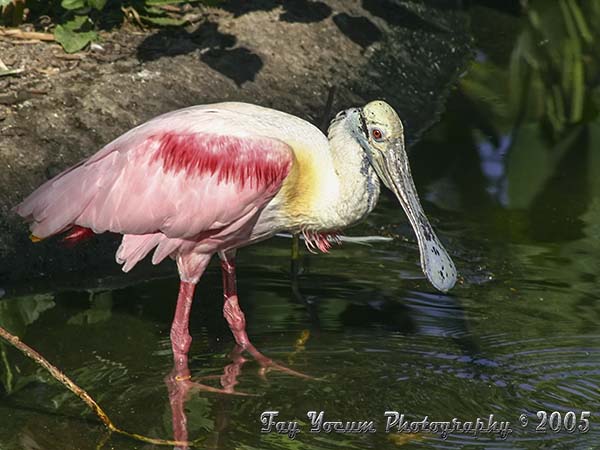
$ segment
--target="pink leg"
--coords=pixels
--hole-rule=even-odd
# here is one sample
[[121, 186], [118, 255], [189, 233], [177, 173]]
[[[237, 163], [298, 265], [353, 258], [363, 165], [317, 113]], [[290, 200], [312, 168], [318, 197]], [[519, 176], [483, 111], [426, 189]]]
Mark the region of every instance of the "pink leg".
[[246, 323], [245, 316], [239, 305], [236, 282], [235, 267], [235, 251], [228, 253], [220, 253], [223, 280], [224, 296], [224, 303], [223, 312], [232, 333], [238, 345], [244, 350], [248, 351], [252, 356], [262, 367], [261, 375], [264, 375], [267, 370], [271, 368], [277, 370], [293, 375], [305, 378], [313, 378], [309, 376], [285, 367], [273, 361], [258, 351], [250, 341], [246, 332]]
[[189, 371], [187, 367], [187, 356], [191, 343], [191, 337], [189, 333], [189, 320], [195, 287], [195, 283], [181, 281], [174, 319], [171, 328], [170, 336], [176, 370], [181, 369], [180, 377], [184, 377], [189, 376]]
[[[165, 379], [167, 386], [172, 416], [173, 433], [175, 441], [188, 441], [187, 420], [185, 409], [185, 404], [191, 392], [200, 391], [239, 395], [247, 395], [234, 390], [241, 367], [245, 361], [241, 356], [241, 352], [234, 354], [233, 363], [226, 367], [221, 380], [224, 389], [215, 388], [204, 384], [191, 381], [191, 375], [188, 365], [188, 352], [192, 341], [189, 331], [189, 320], [194, 291], [196, 283], [181, 281], [174, 319], [172, 325], [170, 335], [174, 360], [174, 366], [172, 371]], [[180, 449], [186, 450], [188, 447]]]
[[175, 440], [188, 441], [187, 422], [187, 418], [184, 409], [185, 403], [190, 387], [189, 379], [190, 377], [190, 371], [188, 365], [188, 353], [191, 343], [191, 337], [189, 333], [189, 320], [195, 287], [195, 283], [181, 281], [175, 313], [171, 328], [170, 336], [174, 360], [174, 367], [172, 372], [165, 379], [169, 393], [169, 398], [172, 414], [173, 433]]
[[[189, 370], [187, 366], [183, 367], [175, 368], [165, 379], [168, 391], [172, 417], [173, 435], [174, 440], [179, 441], [188, 441], [187, 417], [185, 409], [185, 405], [190, 395], [195, 392], [207, 392], [245, 396], [249, 395], [242, 392], [237, 392], [234, 387], [238, 384], [237, 377], [240, 375], [242, 366], [246, 361], [241, 355], [242, 349], [237, 345], [232, 352], [231, 357], [233, 362], [224, 368], [223, 375], [219, 377], [222, 388], [217, 388], [201, 383], [189, 380]], [[190, 447], [176, 447], [175, 450], [186, 450]], [[182, 378], [182, 373], [187, 373], [188, 376]], [[215, 376], [204, 377], [207, 378], [214, 378]]]
[[[181, 441], [188, 441], [187, 418], [185, 410], [185, 404], [189, 392], [192, 387], [192, 383], [188, 381], [181, 381], [178, 379], [179, 375], [175, 369], [170, 375], [165, 378], [167, 386], [172, 416], [173, 436], [174, 440]], [[186, 450], [189, 448], [184, 446], [181, 450]]]
[[236, 341], [238, 345], [245, 349], [250, 342], [245, 329], [246, 327], [245, 315], [239, 306], [237, 291], [235, 269], [235, 262], [233, 257], [222, 258], [221, 263], [223, 280], [224, 296], [224, 303], [223, 312]]

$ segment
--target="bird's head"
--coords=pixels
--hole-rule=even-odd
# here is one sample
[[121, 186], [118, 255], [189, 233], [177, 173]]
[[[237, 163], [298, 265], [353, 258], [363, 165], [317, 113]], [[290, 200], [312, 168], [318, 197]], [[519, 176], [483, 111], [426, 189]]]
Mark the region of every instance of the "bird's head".
[[372, 101], [362, 108], [354, 108], [341, 112], [336, 119], [344, 119], [346, 129], [361, 146], [374, 170], [385, 185], [395, 194], [409, 219], [414, 230], [419, 244], [421, 265], [424, 273], [436, 289], [445, 292], [453, 287], [457, 278], [457, 274], [454, 263], [435, 234], [421, 207], [413, 181], [405, 148], [403, 125], [396, 111], [384, 101]]

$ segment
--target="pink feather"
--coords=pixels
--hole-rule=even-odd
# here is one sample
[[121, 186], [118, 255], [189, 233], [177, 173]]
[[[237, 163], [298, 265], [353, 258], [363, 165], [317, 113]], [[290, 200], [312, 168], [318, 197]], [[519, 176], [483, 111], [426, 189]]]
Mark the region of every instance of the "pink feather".
[[276, 139], [258, 136], [235, 136], [185, 129], [168, 114], [132, 130], [109, 144], [94, 155], [45, 183], [14, 209], [17, 213], [31, 222], [30, 228], [34, 237], [45, 238], [75, 227], [88, 228], [97, 233], [108, 231], [124, 234], [123, 242], [117, 253], [117, 261], [124, 264], [123, 270], [129, 270], [155, 247], [154, 263], [174, 254], [190, 251], [212, 253], [233, 242], [240, 242], [249, 236], [251, 226], [260, 212], [279, 190], [292, 165], [293, 153], [288, 145]]

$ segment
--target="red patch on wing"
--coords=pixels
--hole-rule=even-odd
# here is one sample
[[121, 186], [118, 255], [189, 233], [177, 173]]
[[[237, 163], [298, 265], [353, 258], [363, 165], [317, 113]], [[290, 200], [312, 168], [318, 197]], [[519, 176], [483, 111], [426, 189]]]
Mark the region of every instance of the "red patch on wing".
[[175, 172], [184, 171], [187, 176], [208, 175], [217, 174], [219, 182], [237, 182], [243, 187], [247, 184], [254, 187], [265, 187], [282, 181], [290, 170], [291, 160], [289, 153], [282, 151], [286, 144], [266, 138], [246, 138], [208, 134], [186, 134], [170, 132], [150, 137], [151, 142], [157, 142], [158, 146], [151, 160], [161, 162], [165, 172], [173, 171]]
[[87, 240], [96, 234], [90, 229], [76, 225], [74, 225], [69, 231], [69, 233], [61, 241], [68, 247], [72, 247], [81, 242]]

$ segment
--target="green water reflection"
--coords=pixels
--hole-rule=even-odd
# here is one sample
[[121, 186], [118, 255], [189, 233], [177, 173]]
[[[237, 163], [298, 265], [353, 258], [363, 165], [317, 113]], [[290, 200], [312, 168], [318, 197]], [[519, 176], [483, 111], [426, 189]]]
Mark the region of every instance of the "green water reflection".
[[[289, 241], [275, 240], [241, 251], [238, 264], [240, 297], [255, 345], [266, 355], [321, 380], [306, 381], [271, 371], [263, 381], [253, 360], [243, 365], [237, 389], [255, 396], [239, 397], [197, 393], [185, 404], [190, 438], [202, 438], [205, 449], [380, 449], [384, 448], [595, 449], [600, 441], [600, 306], [597, 286], [600, 263], [600, 123], [593, 109], [600, 109], [598, 87], [593, 85], [595, 65], [583, 57], [583, 102], [570, 74], [564, 97], [565, 112], [557, 122], [556, 110], [503, 108], [505, 81], [510, 82], [510, 71], [531, 24], [487, 9], [474, 9], [472, 19], [510, 22], [508, 50], [486, 47], [480, 31], [481, 55], [451, 98], [443, 121], [412, 150], [413, 170], [424, 206], [458, 265], [462, 280], [448, 296], [435, 292], [419, 270], [417, 246], [410, 228], [392, 197], [383, 197], [375, 214], [350, 234], [386, 234], [397, 239], [370, 247], [347, 244], [328, 255], [305, 255], [296, 292], [289, 281]], [[120, 426], [131, 431], [166, 438], [172, 435], [171, 413], [164, 379], [171, 369], [169, 332], [178, 280], [173, 276], [113, 289], [55, 291], [24, 297], [9, 293], [0, 302], [0, 322], [46, 356], [92, 394]], [[27, 360], [1, 344], [0, 449], [127, 449], [152, 447], [107, 434], [83, 405]], [[215, 264], [200, 283], [191, 321], [192, 343], [190, 367], [194, 377], [221, 375], [230, 362], [234, 343], [221, 313], [220, 275]], [[511, 423], [512, 433], [506, 441], [494, 436], [451, 435], [445, 440], [436, 434], [402, 435], [383, 433], [385, 410], [404, 412], [417, 420], [427, 415], [433, 420], [488, 418], [490, 414]], [[266, 410], [279, 410], [283, 420], [296, 420], [308, 429], [307, 410], [323, 411], [330, 420], [376, 420], [379, 432], [365, 435], [313, 434], [303, 431], [292, 441], [286, 435], [260, 434], [260, 414]], [[535, 433], [536, 411], [591, 411], [591, 429], [587, 432]], [[582, 36], [581, 52], [597, 52], [595, 41]], [[567, 7], [577, 21], [571, 2], [559, 1], [557, 8]], [[530, 424], [524, 429], [519, 423], [519, 416], [526, 413]], [[478, 91], [483, 84], [493, 93]], [[526, 101], [537, 102], [537, 93]]]

